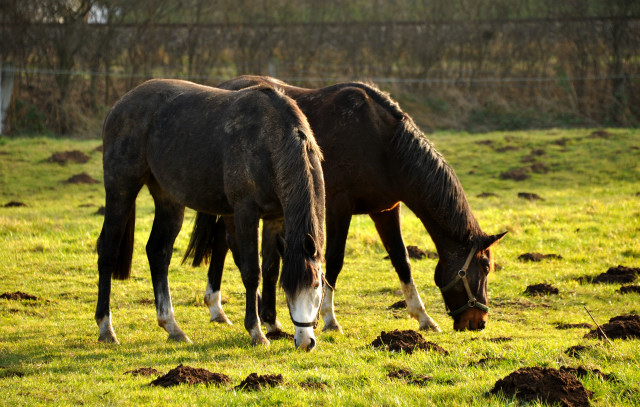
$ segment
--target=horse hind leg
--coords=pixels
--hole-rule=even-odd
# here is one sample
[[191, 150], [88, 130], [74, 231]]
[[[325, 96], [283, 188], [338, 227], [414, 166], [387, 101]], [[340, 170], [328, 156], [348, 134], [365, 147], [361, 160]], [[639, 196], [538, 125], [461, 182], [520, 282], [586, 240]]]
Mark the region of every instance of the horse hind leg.
[[[213, 238], [211, 242], [211, 261], [208, 272], [208, 280], [204, 298], [205, 303], [209, 309], [210, 315], [210, 322], [215, 322], [223, 324], [232, 324], [224, 312], [221, 301], [221, 283], [223, 272], [225, 259], [229, 248], [226, 241], [226, 233], [225, 222], [222, 217], [216, 220], [215, 216], [198, 213], [196, 222], [207, 222], [206, 228], [213, 228]], [[229, 220], [233, 223], [233, 217]]]
[[424, 305], [416, 288], [411, 273], [411, 269], [406, 248], [402, 236], [400, 225], [400, 205], [398, 205], [391, 210], [370, 215], [382, 240], [384, 246], [389, 254], [390, 259], [397, 273], [401, 283], [401, 287], [407, 304], [407, 310], [410, 316], [419, 322], [419, 329], [440, 332], [441, 330], [438, 325], [426, 312]]
[[111, 281], [112, 277], [123, 280], [129, 277], [133, 247], [133, 236], [135, 224], [135, 199], [142, 185], [132, 183], [125, 194], [114, 192], [113, 188], [107, 187], [106, 192], [105, 214], [103, 226], [97, 243], [99, 279], [98, 298], [96, 309], [95, 318], [100, 332], [98, 341], [109, 343], [118, 343], [111, 321], [110, 303]]
[[181, 341], [191, 343], [190, 339], [185, 335], [176, 322], [172, 305], [168, 281], [168, 269], [172, 255], [173, 245], [182, 225], [184, 213], [184, 206], [170, 199], [155, 182], [149, 182], [149, 189], [154, 199], [155, 207], [155, 212], [153, 226], [146, 247], [153, 285], [158, 325], [165, 329], [169, 335], [169, 340]]

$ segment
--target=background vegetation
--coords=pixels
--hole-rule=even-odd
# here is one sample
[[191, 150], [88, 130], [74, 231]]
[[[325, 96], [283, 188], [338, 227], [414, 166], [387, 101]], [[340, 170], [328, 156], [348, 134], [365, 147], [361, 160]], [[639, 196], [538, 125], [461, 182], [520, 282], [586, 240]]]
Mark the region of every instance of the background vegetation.
[[[592, 323], [582, 307], [586, 305], [601, 324], [613, 316], [640, 312], [638, 294], [619, 294], [619, 284], [591, 284], [579, 278], [597, 275], [618, 264], [640, 268], [640, 131], [624, 129], [602, 131], [549, 129], [543, 131], [486, 133], [436, 132], [430, 137], [456, 170], [483, 229], [489, 233], [510, 232], [497, 248], [496, 261], [503, 267], [489, 278], [489, 292], [492, 306], [488, 328], [481, 332], [454, 332], [432, 277], [436, 259], [413, 260], [415, 280], [429, 313], [441, 326], [444, 332], [422, 334], [450, 352], [449, 357], [429, 352], [394, 354], [368, 346], [384, 330], [418, 328], [405, 312], [387, 309], [400, 298], [398, 282], [369, 218], [355, 216], [349, 235], [345, 267], [337, 285], [336, 310], [345, 335], [317, 332], [318, 349], [310, 353], [295, 352], [291, 341], [274, 341], [270, 347], [252, 347], [243, 326], [244, 292], [238, 272], [228, 259], [223, 284], [224, 307], [234, 326], [210, 325], [203, 301], [206, 270], [179, 265], [194, 213], [189, 212], [175, 249], [169, 274], [177, 320], [195, 344], [168, 343], [164, 331], [156, 325], [152, 289], [144, 247], [152, 223], [153, 204], [145, 189], [138, 199], [136, 241], [132, 280], [112, 283], [113, 321], [121, 346], [97, 343], [98, 330], [93, 319], [97, 294], [96, 242], [103, 218], [95, 213], [105, 200], [102, 184], [72, 184], [63, 182], [81, 171], [101, 181], [100, 141], [42, 137], [0, 138], [0, 204], [20, 200], [26, 207], [0, 207], [0, 293], [22, 291], [39, 297], [38, 301], [0, 301], [0, 405], [23, 406], [30, 405], [275, 405], [514, 405], [511, 399], [486, 395], [496, 381], [523, 366], [583, 366], [614, 374], [620, 381], [601, 381], [592, 375], [580, 380], [593, 393], [593, 406], [640, 406], [639, 340], [614, 340], [613, 347], [594, 339], [583, 339], [586, 329], [557, 330], [556, 323]], [[132, 376], [125, 371], [151, 366], [165, 373], [180, 363], [230, 375], [233, 384], [221, 388], [198, 386], [163, 388], [146, 386], [154, 377]], [[252, 372], [284, 375], [284, 385], [257, 392], [236, 391], [232, 388]], [[413, 214], [403, 210], [403, 230], [407, 244], [434, 251], [433, 244]], [[78, 149], [91, 157], [86, 164], [59, 164], [48, 161], [53, 152]], [[387, 372], [401, 368], [434, 378], [423, 386], [386, 378]], [[529, 284], [548, 283], [560, 289], [558, 295], [531, 297], [522, 294]], [[563, 258], [531, 264], [517, 260], [524, 252], [559, 253]], [[531, 177], [523, 181], [502, 179], [501, 173], [524, 169]], [[280, 294], [279, 318], [288, 332], [293, 329]], [[575, 344], [592, 347], [576, 359], [564, 351]], [[327, 384], [326, 390], [306, 390], [298, 383], [308, 380]], [[518, 198], [517, 192], [534, 192], [545, 200], [530, 201]], [[480, 367], [473, 364], [483, 358], [497, 358]], [[484, 191], [498, 196], [479, 198]]]
[[7, 125], [12, 133], [48, 130], [58, 134], [98, 133], [106, 108], [135, 85], [151, 77], [179, 77], [213, 85], [240, 74], [269, 74], [290, 82], [315, 87], [343, 80], [372, 80], [395, 95], [425, 128], [479, 130], [537, 128], [553, 126], [638, 125], [640, 116], [640, 2], [633, 0], [436, 0], [430, 1], [296, 0], [4, 0], [0, 6], [0, 63], [5, 73], [16, 73], [14, 97]]

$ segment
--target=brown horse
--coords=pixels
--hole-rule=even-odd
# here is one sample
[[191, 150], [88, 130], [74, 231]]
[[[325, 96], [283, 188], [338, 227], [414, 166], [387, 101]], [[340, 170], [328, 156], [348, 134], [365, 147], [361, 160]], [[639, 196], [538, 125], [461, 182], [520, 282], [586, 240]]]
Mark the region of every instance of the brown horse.
[[176, 80], [151, 80], [137, 87], [125, 95], [109, 112], [103, 127], [103, 161], [106, 198], [104, 223], [98, 242], [99, 292], [95, 318], [100, 330], [99, 341], [117, 342], [111, 322], [109, 303], [112, 277], [125, 280], [130, 275], [135, 217], [135, 199], [145, 183], [155, 202], [155, 218], [146, 248], [153, 284], [158, 324], [165, 329], [173, 340], [190, 341], [175, 321], [168, 285], [168, 269], [175, 239], [182, 226], [185, 205], [208, 215], [233, 215], [235, 222], [227, 224], [234, 237], [231, 242], [246, 290], [245, 326], [255, 344], [269, 344], [261, 329], [258, 314], [258, 287], [261, 273], [258, 248], [258, 231], [260, 217], [283, 226], [283, 273], [281, 284], [286, 294], [292, 320], [300, 322], [294, 337], [296, 346], [309, 350], [316, 346], [312, 326], [318, 313], [322, 295], [321, 251], [323, 247], [324, 191], [320, 152], [306, 118], [291, 99], [266, 84], [239, 91], [229, 91]]
[[[258, 84], [269, 84], [278, 87], [295, 100], [307, 116], [324, 156], [323, 167], [326, 189], [326, 230], [327, 234], [326, 263], [326, 291], [321, 310], [324, 321], [324, 330], [342, 330], [335, 317], [333, 302], [333, 289], [343, 264], [345, 245], [351, 218], [355, 214], [368, 214], [372, 219], [400, 280], [409, 314], [418, 320], [420, 329], [441, 330], [428, 315], [413, 282], [410, 265], [400, 226], [400, 202], [404, 202], [420, 219], [436, 245], [439, 257], [435, 272], [435, 282], [440, 288], [456, 330], [484, 329], [488, 316], [487, 277], [493, 266], [491, 247], [505, 234], [490, 236], [484, 234], [471, 211], [461, 185], [453, 170], [405, 112], [387, 95], [375, 88], [362, 83], [342, 83], [319, 89], [309, 89], [291, 86], [271, 77], [243, 76], [218, 86], [227, 89], [238, 89]], [[226, 248], [222, 238], [208, 240], [203, 236], [224, 236], [224, 223], [203, 214], [198, 214], [189, 248], [184, 256], [194, 255], [194, 265], [211, 256], [212, 260], [205, 300], [210, 309], [212, 321], [228, 322], [220, 303], [220, 283]], [[280, 329], [275, 315], [275, 291], [279, 261], [271, 243], [278, 232], [278, 224], [265, 223], [263, 230], [263, 271], [264, 277], [261, 316], [269, 330]]]

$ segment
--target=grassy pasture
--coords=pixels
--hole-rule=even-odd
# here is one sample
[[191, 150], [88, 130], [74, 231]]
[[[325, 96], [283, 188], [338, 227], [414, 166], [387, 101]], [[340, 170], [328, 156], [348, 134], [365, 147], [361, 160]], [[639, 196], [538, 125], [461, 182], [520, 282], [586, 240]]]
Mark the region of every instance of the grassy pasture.
[[[194, 343], [190, 345], [167, 342], [165, 332], [156, 325], [152, 289], [144, 247], [153, 220], [153, 203], [145, 189], [138, 199], [135, 250], [131, 280], [112, 284], [112, 318], [121, 346], [97, 343], [98, 330], [93, 318], [97, 293], [96, 241], [103, 217], [94, 213], [104, 202], [103, 185], [63, 183], [74, 174], [85, 172], [101, 182], [100, 141], [41, 138], [0, 139], [0, 205], [19, 200], [28, 206], [0, 208], [0, 293], [20, 291], [39, 297], [34, 301], [0, 300], [0, 405], [246, 405], [514, 405], [514, 399], [486, 395], [496, 381], [523, 366], [582, 366], [617, 375], [619, 382], [602, 382], [592, 375], [580, 380], [593, 393], [593, 405], [640, 405], [640, 347], [637, 340], [615, 340], [612, 346], [594, 339], [583, 339], [586, 329], [557, 330], [555, 323], [592, 323], [582, 306], [587, 306], [600, 324], [617, 315], [640, 312], [639, 294], [619, 294], [620, 284], [598, 285], [577, 281], [580, 276], [595, 276], [618, 264], [640, 268], [640, 130], [614, 129], [596, 133], [586, 129], [474, 134], [440, 132], [429, 136], [457, 172], [480, 224], [487, 233], [510, 232], [496, 249], [496, 261], [503, 267], [490, 277], [491, 314], [487, 329], [479, 333], [455, 332], [432, 278], [436, 260], [413, 260], [414, 278], [430, 315], [440, 324], [444, 332], [422, 334], [451, 353], [447, 356], [426, 352], [395, 354], [368, 346], [384, 330], [418, 328], [405, 312], [387, 309], [400, 298], [398, 281], [369, 218], [361, 216], [353, 218], [343, 271], [337, 283], [336, 311], [345, 335], [317, 332], [318, 348], [310, 353], [296, 352], [291, 341], [273, 341], [269, 347], [252, 347], [243, 326], [244, 292], [239, 274], [228, 257], [223, 284], [224, 307], [234, 326], [211, 325], [203, 301], [206, 269], [180, 265], [194, 213], [189, 211], [177, 242], [169, 276], [177, 321]], [[155, 377], [133, 376], [124, 372], [141, 367], [153, 367], [164, 373], [181, 363], [229, 375], [233, 384], [219, 388], [199, 385], [158, 388], [146, 385]], [[402, 220], [406, 244], [434, 251], [433, 244], [417, 219], [405, 207]], [[250, 373], [284, 375], [284, 385], [256, 392], [237, 391], [232, 388]], [[87, 164], [59, 164], [47, 161], [54, 152], [78, 149], [92, 157]], [[402, 368], [434, 378], [423, 386], [386, 378], [387, 372]], [[522, 295], [528, 284], [549, 283], [559, 289], [559, 295], [532, 297]], [[559, 253], [563, 258], [531, 264], [517, 260], [524, 252]], [[574, 345], [591, 346], [580, 358], [569, 357], [564, 351]], [[521, 181], [501, 178], [501, 174], [517, 169], [531, 177]], [[324, 382], [326, 390], [310, 390], [299, 386], [305, 380]], [[285, 306], [277, 310], [286, 331], [293, 331]], [[519, 192], [537, 193], [544, 200], [530, 201], [517, 197]], [[479, 368], [472, 364], [483, 358], [497, 358]], [[498, 196], [477, 197], [485, 191]]]

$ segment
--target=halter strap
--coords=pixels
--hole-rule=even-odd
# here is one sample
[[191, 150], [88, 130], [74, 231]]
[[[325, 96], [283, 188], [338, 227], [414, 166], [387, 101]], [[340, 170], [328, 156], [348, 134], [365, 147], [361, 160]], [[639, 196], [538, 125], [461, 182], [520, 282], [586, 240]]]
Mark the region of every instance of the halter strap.
[[477, 308], [485, 312], [489, 312], [489, 307], [477, 301], [471, 291], [467, 278], [466, 273], [471, 261], [477, 250], [476, 246], [474, 244], [463, 266], [457, 273], [456, 277], [449, 283], [445, 287], [441, 288], [441, 292], [444, 293], [452, 288], [453, 288], [461, 279], [468, 297], [468, 302], [461, 307], [453, 311], [448, 311], [448, 315], [455, 317], [470, 308]]

